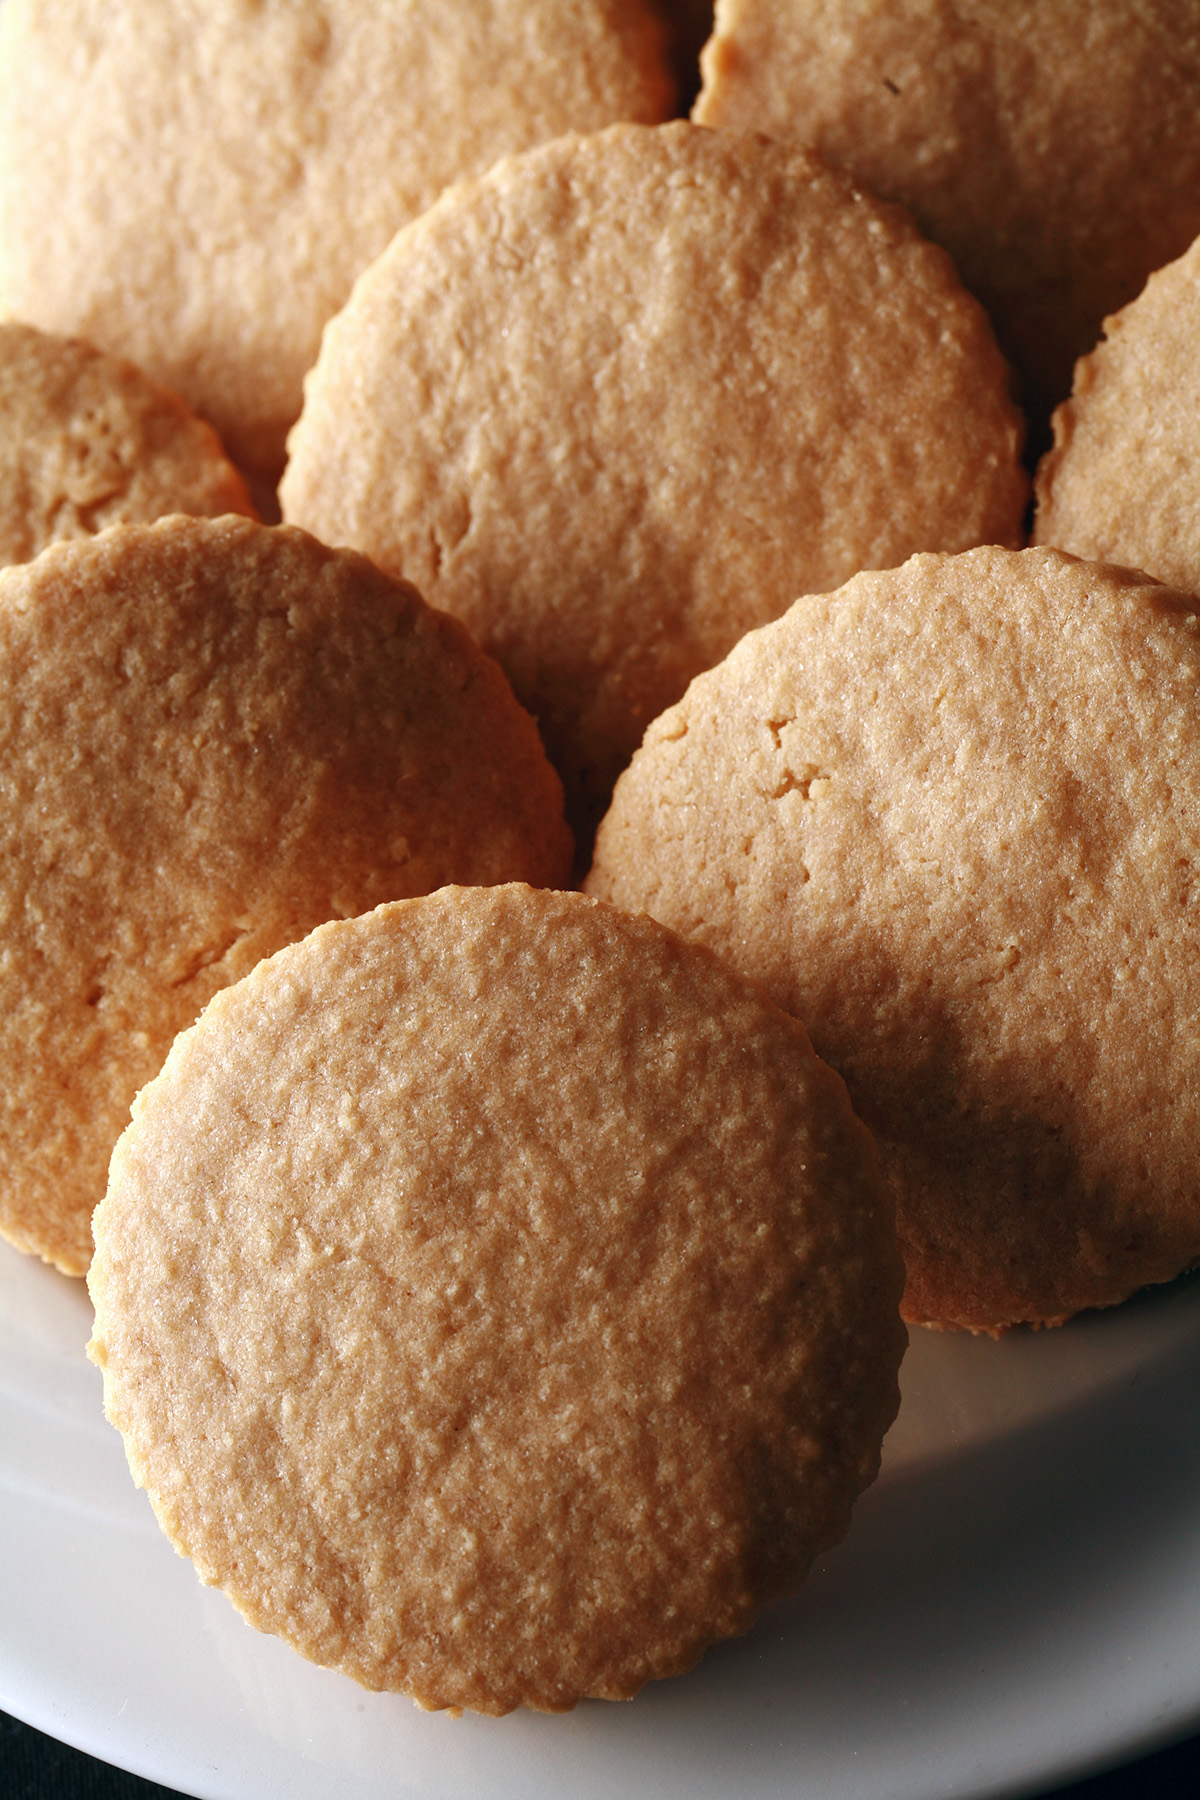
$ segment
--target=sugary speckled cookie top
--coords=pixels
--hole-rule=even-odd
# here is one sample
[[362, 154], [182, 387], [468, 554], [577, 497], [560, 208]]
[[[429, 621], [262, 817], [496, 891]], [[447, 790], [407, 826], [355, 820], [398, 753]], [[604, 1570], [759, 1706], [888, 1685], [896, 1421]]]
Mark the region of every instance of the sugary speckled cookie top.
[[1077, 367], [1073, 395], [1054, 416], [1055, 445], [1039, 466], [1034, 540], [1082, 555], [1135, 567], [1193, 593], [1200, 590], [1200, 453], [1196, 425], [1200, 404], [1200, 239], [1179, 260], [1153, 275], [1139, 298], [1105, 323], [1105, 339]]
[[173, 519], [50, 547], [36, 562], [0, 571], [0, 1169], [0, 1229], [16, 1243], [80, 1274], [91, 1256], [90, 1218], [133, 1096], [214, 992], [320, 922], [456, 881], [565, 879], [571, 860], [558, 783], [499, 669], [447, 618], [351, 553], [332, 553], [301, 532], [240, 521]]
[[801, 1579], [815, 1553], [841, 1536], [897, 1406], [900, 1270], [888, 1198], [866, 1133], [799, 1026], [704, 952], [656, 926], [574, 896], [512, 888], [445, 892], [321, 929], [215, 999], [137, 1101], [96, 1220], [94, 1359], [104, 1368], [106, 1407], [169, 1535], [254, 1623], [369, 1686], [399, 1689], [429, 1707], [567, 1709], [584, 1695], [617, 1698], [691, 1665], [713, 1639], [744, 1630], [765, 1599]]
[[800, 149], [679, 124], [565, 139], [497, 166], [482, 183], [462, 185], [395, 239], [325, 334], [281, 491], [285, 515], [331, 542], [350, 542], [462, 618], [508, 671], [519, 698], [536, 714], [578, 820], [592, 824], [650, 720], [748, 629], [781, 612], [801, 592], [836, 586], [861, 566], [890, 566], [915, 550], [1020, 541], [1026, 484], [1017, 464], [1021, 425], [1007, 398], [1007, 376], [980, 308], [962, 291], [944, 254], [921, 240], [904, 214], [870, 200]]
[[171, 512], [214, 517], [230, 513], [254, 516], [245, 484], [224, 453], [212, 428], [194, 416], [180, 398], [123, 360], [105, 355], [82, 340], [63, 338], [13, 321], [0, 322], [0, 563], [28, 562], [52, 541], [93, 534], [112, 524], [150, 522]]
[[693, 116], [712, 126], [759, 129], [810, 143], [879, 193], [910, 206], [922, 229], [951, 252], [966, 284], [988, 305], [1002, 347], [1024, 376], [1026, 404], [1042, 421], [1069, 390], [1073, 360], [1094, 344], [1104, 315], [1132, 299], [1152, 270], [1179, 254], [1200, 229], [1200, 14], [1192, 0], [966, 0], [717, 0], [715, 35], [704, 52], [704, 89]]
[[593, 130], [623, 118], [658, 120], [672, 107], [658, 21], [642, 0], [302, 0], [270, 5], [233, 0], [5, 0], [0, 12], [0, 305], [51, 329], [80, 333], [165, 379], [218, 428], [237, 462], [272, 483], [282, 467], [285, 434], [300, 408], [302, 375], [316, 357], [322, 325], [344, 302], [357, 273], [452, 180], [484, 171], [497, 157], [572, 129]]
[[860, 576], [835, 595], [802, 600], [778, 623], [750, 636], [651, 728], [600, 831], [589, 891], [651, 914], [718, 950], [807, 1024], [816, 1047], [844, 1076], [896, 1190], [910, 1318], [989, 1329], [1119, 1301], [1141, 1284], [1170, 1278], [1200, 1255], [1200, 700], [1200, 623], [1187, 598], [1127, 574], [1039, 550], [1013, 555], [989, 548], [955, 558], [917, 557], [896, 572]]

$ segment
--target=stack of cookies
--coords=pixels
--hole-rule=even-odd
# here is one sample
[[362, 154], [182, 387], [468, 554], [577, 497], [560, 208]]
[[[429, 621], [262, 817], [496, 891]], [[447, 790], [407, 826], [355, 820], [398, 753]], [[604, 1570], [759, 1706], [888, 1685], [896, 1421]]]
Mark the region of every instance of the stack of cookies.
[[253, 1623], [360, 1681], [448, 1710], [563, 1709], [681, 1671], [805, 1575], [877, 1471], [909, 1321], [994, 1333], [1111, 1304], [1200, 1260], [1197, 868], [1200, 863], [1200, 561], [1180, 383], [1193, 254], [1155, 278], [1081, 369], [1037, 479], [1036, 549], [1028, 549], [1025, 399], [1036, 449], [1099, 322], [1198, 231], [1200, 33], [1170, 0], [1036, 19], [981, 0], [944, 17], [868, 0], [790, 6], [719, 0], [692, 122], [686, 50], [709, 27], [688, 4], [312, 0], [283, 10], [150, 0], [5, 0], [0, 16], [0, 414], [8, 486], [0, 526], [4, 1102], [0, 1232], [90, 1283], [107, 1409], [166, 1532]]

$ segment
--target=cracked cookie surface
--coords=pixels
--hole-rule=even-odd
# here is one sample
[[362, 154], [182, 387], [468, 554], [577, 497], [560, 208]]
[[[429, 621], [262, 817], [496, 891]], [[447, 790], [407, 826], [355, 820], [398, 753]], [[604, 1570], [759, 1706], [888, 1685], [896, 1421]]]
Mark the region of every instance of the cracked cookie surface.
[[843, 1075], [895, 1189], [908, 1277], [904, 1311], [913, 1320], [991, 1330], [1119, 1301], [1142, 1284], [1170, 1279], [1200, 1256], [1200, 1051], [1195, 1026], [1200, 1007], [1200, 625], [1193, 600], [1135, 575], [1039, 549], [1015, 555], [987, 548], [953, 558], [920, 556], [893, 572], [859, 576], [835, 595], [802, 599], [777, 623], [753, 634], [651, 727], [600, 830], [588, 891], [651, 914], [723, 954], [805, 1023], [816, 1047]]
[[332, 553], [295, 529], [173, 518], [50, 547], [35, 563], [0, 570], [0, 1054], [6, 1074], [0, 1109], [0, 1231], [71, 1273], [83, 1273], [91, 1252], [90, 1218], [134, 1093], [158, 1070], [173, 1038], [216, 991], [322, 921], [455, 881], [565, 880], [572, 855], [557, 780], [501, 673], [456, 624], [352, 553]]
[[196, 417], [179, 397], [121, 359], [105, 355], [82, 340], [61, 337], [15, 321], [0, 322], [0, 564], [27, 562], [53, 541], [93, 534], [113, 524], [148, 522], [172, 513], [213, 517], [233, 513], [254, 517], [248, 491], [211, 427]]
[[169, 1536], [254, 1624], [370, 1687], [400, 1690], [427, 1707], [564, 1710], [586, 1695], [615, 1699], [691, 1666], [714, 1639], [745, 1630], [765, 1601], [802, 1579], [814, 1555], [843, 1536], [898, 1403], [900, 1265], [891, 1206], [868, 1135], [800, 1026], [706, 952], [656, 925], [574, 895], [510, 887], [444, 891], [321, 928], [216, 998], [138, 1099], [96, 1218], [94, 1358], [105, 1371], [106, 1408]]

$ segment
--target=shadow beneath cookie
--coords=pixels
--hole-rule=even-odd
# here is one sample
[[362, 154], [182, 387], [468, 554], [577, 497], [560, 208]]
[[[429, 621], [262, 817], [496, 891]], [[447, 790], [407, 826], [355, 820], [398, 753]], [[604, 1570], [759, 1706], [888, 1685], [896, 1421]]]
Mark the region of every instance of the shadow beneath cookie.
[[[1177, 1694], [1177, 1730], [1186, 1727], [1200, 1691], [1200, 1662], [1193, 1627], [1200, 1558], [1195, 1522], [1200, 1498], [1199, 1329], [1185, 1346], [1126, 1388], [944, 1463], [886, 1476], [859, 1501], [849, 1538], [819, 1562], [800, 1594], [769, 1609], [748, 1638], [713, 1649], [685, 1684], [667, 1684], [642, 1696], [639, 1709], [687, 1707], [696, 1766], [709, 1769], [725, 1755], [726, 1733], [760, 1738], [765, 1757], [775, 1743], [800, 1741], [814, 1793], [855, 1771], [854, 1795], [980, 1794], [1027, 1759], [1032, 1776], [1070, 1771], [1089, 1758], [1166, 1733]], [[872, 1760], [887, 1743], [887, 1775], [872, 1774]]]

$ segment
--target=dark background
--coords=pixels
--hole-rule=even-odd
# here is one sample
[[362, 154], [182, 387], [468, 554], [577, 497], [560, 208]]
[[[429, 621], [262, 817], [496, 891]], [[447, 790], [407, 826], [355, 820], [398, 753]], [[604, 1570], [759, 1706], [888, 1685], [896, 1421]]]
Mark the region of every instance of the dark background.
[[[167, 1800], [176, 1792], [108, 1767], [0, 1713], [0, 1800]], [[1123, 1767], [1068, 1786], [1043, 1791], [1056, 1800], [1200, 1800], [1200, 1735], [1158, 1752]], [[653, 1800], [650, 1796], [630, 1796], [630, 1800]]]

